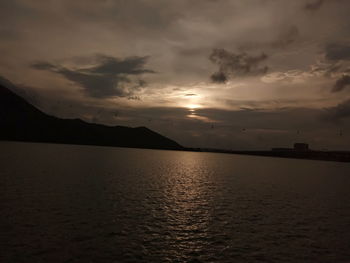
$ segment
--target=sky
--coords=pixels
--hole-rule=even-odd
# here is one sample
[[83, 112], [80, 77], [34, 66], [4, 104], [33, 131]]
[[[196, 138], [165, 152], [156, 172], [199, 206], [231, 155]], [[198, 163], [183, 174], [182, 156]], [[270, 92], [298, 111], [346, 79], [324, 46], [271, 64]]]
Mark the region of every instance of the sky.
[[350, 150], [350, 0], [340, 0], [155, 0], [0, 0], [0, 81], [9, 80], [17, 86], [17, 91], [44, 112], [63, 118], [80, 118], [88, 122], [135, 127], [145, 126], [170, 138], [185, 146], [245, 150], [290, 147], [296, 142], [305, 142], [315, 149]]

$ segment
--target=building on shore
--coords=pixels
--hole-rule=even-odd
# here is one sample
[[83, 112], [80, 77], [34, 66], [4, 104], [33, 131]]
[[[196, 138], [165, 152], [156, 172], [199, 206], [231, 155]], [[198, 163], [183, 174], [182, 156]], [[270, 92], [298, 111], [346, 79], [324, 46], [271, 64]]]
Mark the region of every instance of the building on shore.
[[293, 148], [274, 148], [270, 149], [273, 151], [277, 151], [281, 152], [282, 151], [286, 152], [303, 151], [309, 151], [310, 149], [309, 150], [309, 145], [306, 143], [294, 143]]
[[294, 143], [294, 150], [297, 151], [308, 151], [309, 149], [309, 145], [306, 143]]

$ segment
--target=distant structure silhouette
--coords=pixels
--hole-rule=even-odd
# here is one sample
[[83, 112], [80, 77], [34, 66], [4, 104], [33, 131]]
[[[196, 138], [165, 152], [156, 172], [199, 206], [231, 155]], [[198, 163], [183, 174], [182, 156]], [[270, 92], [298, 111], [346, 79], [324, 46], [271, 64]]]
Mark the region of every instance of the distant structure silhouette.
[[294, 150], [299, 151], [305, 151], [309, 150], [309, 145], [306, 143], [294, 143]]
[[309, 150], [309, 145], [306, 143], [294, 143], [293, 148], [272, 148], [272, 151], [309, 151], [310, 149]]

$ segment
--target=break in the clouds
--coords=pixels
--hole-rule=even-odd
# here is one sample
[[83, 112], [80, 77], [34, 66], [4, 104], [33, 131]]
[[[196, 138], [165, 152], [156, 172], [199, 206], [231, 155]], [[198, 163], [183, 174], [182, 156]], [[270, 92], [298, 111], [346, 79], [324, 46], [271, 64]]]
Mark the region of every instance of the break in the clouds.
[[75, 69], [71, 69], [61, 65], [57, 65], [46, 62], [37, 62], [31, 65], [32, 68], [39, 70], [44, 70], [56, 73], [61, 75], [67, 79], [74, 82], [82, 87], [87, 94], [93, 97], [100, 98], [113, 97], [111, 96], [123, 97], [128, 96], [132, 99], [135, 91], [145, 86], [146, 82], [138, 77], [136, 81], [131, 79], [133, 76], [137, 76], [148, 73], [155, 73], [151, 70], [145, 69], [145, 65], [147, 61], [148, 57], [131, 57], [123, 59], [102, 55], [98, 55], [91, 59], [87, 58], [81, 60], [89, 61], [89, 60], [93, 61], [97, 65], [90, 65]]
[[[51, 114], [67, 118], [82, 118], [86, 120], [114, 125], [147, 126], [188, 146], [198, 146], [252, 148], [268, 148], [274, 146], [288, 146], [299, 139], [321, 147], [349, 148], [350, 140], [345, 141], [345, 134], [350, 134], [349, 117], [345, 114], [350, 96], [349, 80], [350, 72], [350, 22], [349, 18], [350, 0], [306, 0], [284, 1], [262, 0], [176, 0], [135, 0], [131, 1], [117, 0], [56, 0], [41, 1], [33, 0], [0, 0], [0, 50], [2, 57], [0, 64], [0, 75], [10, 80], [35, 99], [36, 105]], [[294, 137], [296, 129], [302, 131], [303, 126], [308, 128], [305, 138]], [[344, 137], [331, 136], [339, 133], [340, 128]]]

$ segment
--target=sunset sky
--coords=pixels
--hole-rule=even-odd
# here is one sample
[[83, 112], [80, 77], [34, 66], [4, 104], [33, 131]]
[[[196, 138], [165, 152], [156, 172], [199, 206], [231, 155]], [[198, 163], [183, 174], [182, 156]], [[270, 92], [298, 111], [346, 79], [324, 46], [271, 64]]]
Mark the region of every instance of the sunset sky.
[[313, 149], [350, 149], [350, 1], [342, 0], [113, 0], [0, 0], [0, 51], [2, 55], [0, 62], [1, 82], [11, 81], [18, 87], [17, 91], [46, 113], [65, 118], [80, 118], [89, 122], [136, 127], [145, 126], [175, 140], [185, 146], [233, 149], [268, 149], [272, 147], [289, 147], [295, 142], [308, 142]]

